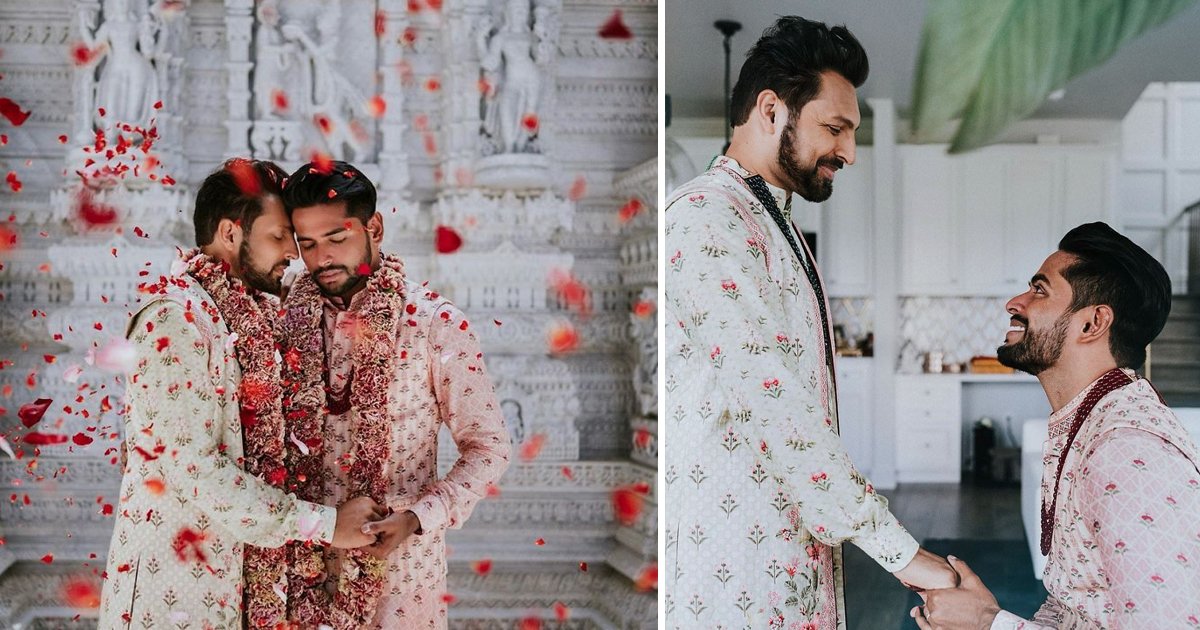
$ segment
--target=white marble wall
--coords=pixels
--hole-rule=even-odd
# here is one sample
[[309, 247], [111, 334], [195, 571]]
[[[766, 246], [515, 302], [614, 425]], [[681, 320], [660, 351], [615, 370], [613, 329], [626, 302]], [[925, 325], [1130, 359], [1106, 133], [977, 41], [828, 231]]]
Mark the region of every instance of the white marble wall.
[[[344, 125], [361, 124], [365, 137], [339, 149], [377, 181], [390, 249], [405, 257], [409, 271], [455, 299], [476, 322], [502, 321], [502, 326], [482, 326], [480, 337], [503, 398], [520, 401], [526, 434], [545, 433], [547, 443], [539, 459], [515, 463], [501, 484], [501, 497], [484, 502], [463, 531], [452, 533], [451, 586], [459, 600], [451, 609], [453, 627], [503, 628], [532, 613], [553, 620], [553, 603], [561, 601], [572, 609], [570, 628], [641, 628], [654, 626], [654, 595], [635, 591], [633, 580], [654, 564], [656, 409], [646, 398], [647, 324], [630, 311], [655, 284], [656, 144], [657, 4], [652, 0], [535, 0], [549, 22], [537, 145], [545, 167], [523, 162], [543, 188], [485, 188], [473, 180], [479, 156], [479, 58], [470, 42], [480, 16], [502, 9], [488, 0], [343, 0], [338, 3], [288, 0], [283, 17], [330, 41], [340, 80], [364, 95], [384, 95], [388, 110], [376, 119], [341, 102]], [[152, 63], [162, 82], [158, 150], [175, 186], [130, 177], [110, 195], [120, 212], [121, 234], [79, 231], [72, 220], [74, 191], [93, 119], [82, 107], [104, 67], [75, 66], [71, 50], [107, 18], [97, 0], [48, 0], [35, 4], [5, 0], [0, 1], [0, 91], [32, 114], [19, 128], [1, 120], [0, 173], [14, 172], [22, 188], [0, 187], [0, 227], [16, 235], [16, 247], [0, 248], [0, 408], [0, 429], [21, 459], [0, 455], [0, 624], [89, 627], [89, 611], [62, 607], [62, 584], [76, 577], [95, 580], [109, 540], [104, 504], [115, 504], [119, 473], [111, 461], [119, 436], [120, 380], [84, 363], [89, 348], [121, 334], [141, 270], [163, 273], [175, 245], [191, 243], [190, 202], [201, 179], [229, 155], [275, 156], [289, 169], [306, 159], [309, 145], [334, 151], [305, 116], [264, 113], [254, 30], [263, 27], [253, 0], [190, 0], [162, 19]], [[87, 431], [94, 443], [33, 448], [18, 442], [17, 408], [39, 396], [55, 400], [41, 425], [68, 435]], [[587, 319], [570, 312], [545, 286], [549, 267], [567, 268], [591, 289], [594, 311]], [[625, 526], [614, 520], [611, 492], [639, 484], [650, 486], [639, 520]], [[576, 352], [556, 358], [546, 352], [545, 327], [564, 319], [577, 324], [583, 342]], [[467, 242], [458, 253], [440, 256], [433, 251], [433, 229], [440, 223], [458, 228]], [[603, 39], [596, 32], [619, 8], [632, 39]], [[618, 220], [618, 208], [636, 196], [647, 208], [628, 224]], [[298, 139], [302, 151], [272, 153], [271, 134]], [[492, 573], [478, 577], [468, 567], [481, 557], [494, 559]], [[505, 286], [521, 299], [496, 301], [484, 289]], [[163, 3], [129, 0], [137, 16]], [[377, 43], [372, 28], [378, 11], [386, 31]], [[75, 383], [62, 376], [74, 364], [84, 369]], [[320, 17], [337, 7], [336, 29]]]

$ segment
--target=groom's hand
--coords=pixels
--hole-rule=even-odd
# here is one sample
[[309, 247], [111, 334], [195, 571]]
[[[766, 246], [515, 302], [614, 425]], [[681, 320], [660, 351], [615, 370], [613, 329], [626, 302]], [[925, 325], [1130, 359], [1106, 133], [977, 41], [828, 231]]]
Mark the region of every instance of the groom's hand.
[[926, 605], [910, 610], [910, 614], [922, 630], [986, 630], [992, 627], [994, 619], [1000, 610], [997, 601], [978, 576], [960, 559], [949, 556], [950, 564], [960, 578], [960, 586], [950, 589], [929, 591], [922, 594]]
[[942, 589], [956, 587], [959, 583], [959, 576], [943, 558], [930, 552], [923, 548], [919, 548], [916, 555], [906, 567], [892, 574], [906, 586], [919, 592], [931, 589]]
[[381, 520], [363, 524], [362, 529], [363, 534], [378, 535], [378, 542], [367, 548], [368, 552], [380, 559], [384, 559], [394, 550], [409, 536], [421, 529], [418, 517], [410, 509], [402, 512], [396, 512]]
[[375, 542], [375, 536], [363, 532], [363, 527], [365, 523], [382, 518], [386, 515], [386, 509], [380, 506], [372, 499], [366, 496], [360, 496], [347, 501], [338, 508], [333, 539], [331, 543], [332, 547], [345, 549], [361, 547]]

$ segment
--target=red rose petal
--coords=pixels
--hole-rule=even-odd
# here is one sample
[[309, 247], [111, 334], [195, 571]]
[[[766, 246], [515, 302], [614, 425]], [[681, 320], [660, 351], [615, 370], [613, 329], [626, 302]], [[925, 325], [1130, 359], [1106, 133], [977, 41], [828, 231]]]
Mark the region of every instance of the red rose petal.
[[78, 432], [71, 438], [75, 445], [84, 446], [91, 444], [94, 439], [82, 432]]
[[382, 36], [386, 30], [386, 13], [381, 10], [376, 10], [374, 22], [375, 33], [377, 37]]
[[564, 622], [568, 620], [570, 615], [570, 610], [563, 602], [554, 602], [553, 608], [556, 620], [560, 622]]
[[641, 319], [645, 319], [652, 316], [656, 309], [656, 303], [652, 300], [641, 300], [634, 304], [633, 311], [634, 315]]
[[577, 201], [581, 199], [585, 196], [587, 189], [587, 182], [583, 175], [578, 175], [571, 184], [567, 194], [569, 200], [573, 201]]
[[49, 553], [44, 555], [41, 559], [42, 562], [48, 564], [52, 564], [54, 559], [53, 553]]
[[100, 590], [95, 582], [84, 577], [78, 577], [67, 581], [63, 586], [62, 595], [62, 601], [72, 608], [86, 610], [99, 608], [100, 602]]
[[241, 159], [236, 159], [230, 161], [225, 168], [232, 176], [240, 191], [245, 195], [251, 197], [256, 197], [262, 193], [262, 184], [258, 174], [249, 160]]
[[143, 485], [152, 495], [158, 496], [162, 495], [165, 490], [165, 484], [163, 480], [155, 478], [151, 478], [146, 480]]
[[569, 480], [574, 481], [574, 477], [573, 470], [567, 466], [562, 466], [561, 471], [562, 475]]
[[286, 92], [282, 89], [276, 88], [271, 91], [272, 103], [274, 110], [280, 113], [287, 112], [289, 109], [289, 98]]
[[547, 438], [546, 434], [542, 433], [535, 433], [528, 438], [520, 447], [519, 456], [522, 461], [528, 462], [537, 458], [541, 451]]
[[627, 526], [634, 524], [644, 508], [644, 494], [638, 491], [631, 486], [621, 486], [614, 491], [611, 498], [616, 518], [622, 524]]
[[369, 100], [366, 107], [368, 112], [372, 117], [379, 118], [383, 116], [387, 107], [385, 99], [381, 95], [376, 95]]
[[643, 449], [647, 448], [653, 435], [645, 428], [640, 428], [635, 431], [634, 439], [634, 443], [637, 448]]
[[588, 570], [588, 563], [586, 562], [580, 562], [579, 565], [579, 569], [583, 572], [587, 572]]
[[39, 398], [32, 402], [21, 406], [18, 412], [18, 416], [25, 428], [31, 428], [41, 420], [45, 412], [52, 403], [52, 399], [48, 398]]
[[436, 229], [435, 234], [435, 249], [440, 254], [448, 254], [456, 252], [463, 244], [463, 239], [454, 229], [440, 224]]
[[633, 38], [633, 34], [628, 27], [624, 24], [621, 11], [617, 8], [610, 17], [600, 28], [598, 32], [599, 37], [606, 39], [622, 39], [627, 40]]
[[644, 592], [657, 589], [658, 581], [658, 574], [657, 563], [653, 563], [643, 568], [639, 573], [635, 581], [635, 588], [639, 591]]
[[372, 271], [371, 266], [366, 263], [361, 263], [357, 268], [357, 274], [361, 276], [367, 276], [371, 275]]
[[644, 205], [638, 198], [631, 198], [619, 211], [618, 218], [621, 223], [627, 223], [639, 214], [644, 209]]
[[69, 438], [65, 435], [61, 434], [49, 434], [37, 432], [31, 432], [26, 434], [22, 439], [28, 444], [35, 446], [40, 446], [62, 444], [67, 442]]
[[28, 118], [32, 113], [29, 111], [23, 111], [17, 103], [6, 97], [0, 97], [0, 115], [6, 118], [15, 126], [21, 126]]
[[492, 560], [488, 559], [482, 559], [471, 563], [472, 569], [477, 575], [484, 576], [489, 574], [492, 568]]
[[318, 151], [314, 151], [310, 156], [311, 167], [314, 172], [318, 174], [327, 175], [331, 173], [333, 169], [332, 160], [331, 156], [326, 153]]
[[6, 181], [13, 192], [20, 192], [23, 186], [16, 173], [12, 171], [9, 171], [6, 176]]
[[568, 353], [577, 349], [580, 344], [580, 338], [576, 329], [571, 324], [563, 322], [553, 326], [549, 332], [547, 338], [548, 348], [551, 353], [556, 355]]
[[326, 114], [315, 114], [313, 118], [314, 123], [322, 133], [327, 136], [333, 131], [333, 122]]
[[539, 119], [537, 115], [533, 113], [529, 113], [522, 117], [521, 123], [526, 132], [530, 134], [535, 134], [539, 128]]

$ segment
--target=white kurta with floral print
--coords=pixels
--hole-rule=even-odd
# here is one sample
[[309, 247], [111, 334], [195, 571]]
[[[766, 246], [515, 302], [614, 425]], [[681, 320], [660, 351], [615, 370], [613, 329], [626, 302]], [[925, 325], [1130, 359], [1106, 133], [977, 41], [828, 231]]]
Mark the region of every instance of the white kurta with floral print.
[[238, 399], [241, 374], [228, 327], [209, 295], [185, 274], [162, 295], [145, 304], [133, 317], [127, 334], [137, 353], [137, 365], [126, 386], [130, 405], [125, 417], [125, 448], [127, 456], [99, 611], [99, 628], [199, 630], [220, 629], [234, 630], [242, 627], [243, 543], [275, 548], [290, 540], [332, 541], [337, 510], [298, 499], [242, 470], [243, 441]]
[[[1196, 446], [1170, 409], [1163, 405], [1147, 380], [1143, 379], [1109, 393], [1096, 404], [1065, 457], [1050, 554], [1043, 580], [1050, 597], [1029, 622], [1003, 610], [994, 621], [993, 629], [1200, 628], [1200, 476]], [[1067, 440], [1068, 426], [1091, 385], [1049, 419], [1049, 438], [1044, 448], [1042, 491], [1043, 502], [1053, 491], [1054, 477]]]
[[[853, 467], [836, 432], [836, 396], [827, 363], [816, 294], [784, 236], [741, 179], [750, 175], [730, 158], [720, 157], [706, 173], [678, 189], [666, 209], [666, 437], [666, 610], [668, 627], [684, 629], [844, 628], [835, 556], [842, 541], [854, 542], [890, 572], [905, 567], [919, 547], [888, 510], [887, 503]], [[790, 216], [790, 200], [784, 191], [771, 187], [779, 207]]]

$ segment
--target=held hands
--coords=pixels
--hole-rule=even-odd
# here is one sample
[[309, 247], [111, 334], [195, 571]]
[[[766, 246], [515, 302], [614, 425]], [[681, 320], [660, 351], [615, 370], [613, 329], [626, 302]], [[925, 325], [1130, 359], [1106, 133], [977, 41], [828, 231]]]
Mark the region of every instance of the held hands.
[[377, 541], [366, 550], [377, 558], [384, 559], [394, 550], [409, 536], [413, 534], [421, 528], [418, 517], [410, 510], [392, 513], [384, 519], [364, 524], [361, 529], [362, 533], [377, 537]]
[[930, 552], [920, 547], [915, 557], [902, 569], [892, 574], [907, 587], [918, 592], [931, 589], [944, 589], [956, 587], [959, 583], [959, 576], [943, 558]]
[[371, 544], [376, 542], [375, 536], [364, 532], [363, 529], [366, 523], [379, 520], [387, 516], [387, 510], [379, 505], [372, 499], [366, 496], [360, 496], [348, 501], [337, 509], [337, 518], [333, 538], [331, 545], [336, 548], [349, 549]]
[[909, 612], [921, 630], [978, 630], [986, 630], [990, 628], [1000, 609], [995, 598], [978, 577], [963, 560], [949, 555], [949, 562], [959, 578], [959, 585], [954, 588], [927, 591], [921, 594], [925, 602], [924, 606], [915, 607]]

